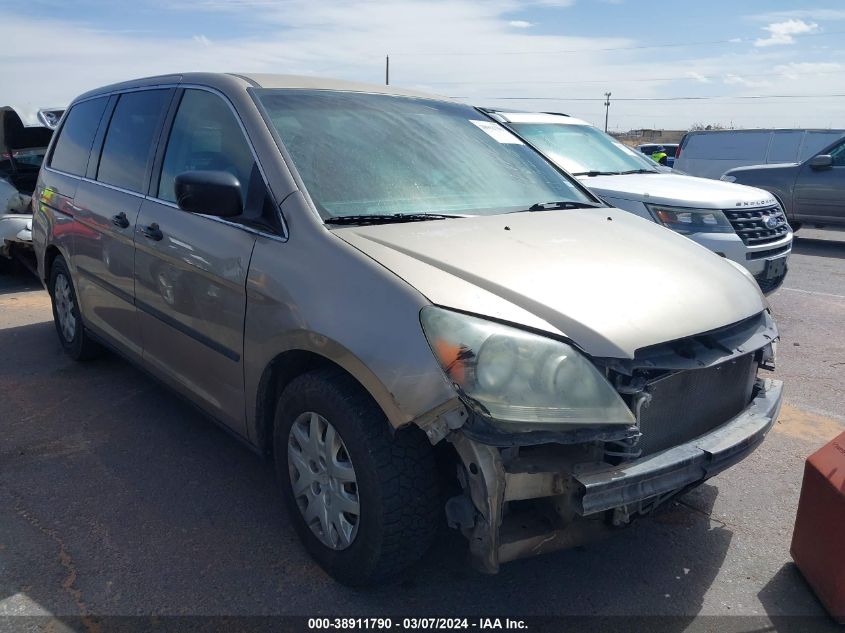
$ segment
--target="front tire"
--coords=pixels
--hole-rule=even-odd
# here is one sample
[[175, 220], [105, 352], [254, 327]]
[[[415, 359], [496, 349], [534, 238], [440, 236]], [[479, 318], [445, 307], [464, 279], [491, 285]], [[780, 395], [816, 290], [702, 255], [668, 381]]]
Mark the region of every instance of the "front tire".
[[51, 298], [54, 322], [60, 343], [66, 352], [75, 360], [80, 361], [92, 359], [101, 353], [101, 347], [90, 337], [85, 328], [82, 320], [76, 293], [68, 267], [62, 256], [57, 256], [50, 269], [49, 290]]
[[358, 586], [378, 583], [400, 572], [420, 559], [433, 541], [440, 516], [439, 493], [433, 451], [424, 434], [415, 427], [390, 433], [388, 422], [380, 408], [353, 378], [339, 370], [330, 369], [311, 372], [294, 379], [284, 390], [277, 404], [274, 431], [274, 449], [277, 477], [294, 526], [307, 551], [334, 578], [344, 584]]

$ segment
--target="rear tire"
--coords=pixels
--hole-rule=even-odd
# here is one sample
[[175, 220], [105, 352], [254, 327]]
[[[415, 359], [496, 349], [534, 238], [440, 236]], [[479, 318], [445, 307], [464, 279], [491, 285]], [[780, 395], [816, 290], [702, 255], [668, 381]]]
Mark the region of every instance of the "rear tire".
[[[307, 373], [293, 380], [283, 391], [276, 406], [274, 433], [274, 452], [277, 477], [294, 526], [307, 551], [333, 578], [346, 585], [359, 586], [378, 583], [400, 572], [420, 559], [432, 543], [441, 513], [438, 481], [432, 447], [422, 432], [415, 427], [390, 432], [388, 421], [379, 407], [351, 376], [337, 369], [324, 369]], [[353, 495], [358, 504], [349, 506], [351, 513], [332, 524], [332, 510], [345, 500], [328, 489], [330, 483], [336, 491], [339, 482], [331, 478], [331, 468], [322, 472], [323, 459], [335, 464], [342, 462], [351, 472], [339, 478], [347, 481], [344, 496]], [[341, 458], [334, 460], [332, 451], [317, 458], [309, 455], [331, 444], [335, 434], [340, 438]], [[324, 508], [318, 498], [329, 498], [325, 519], [315, 519], [316, 508]], [[322, 521], [329, 525], [343, 524], [347, 533], [345, 538], [339, 538], [340, 529], [322, 530]]]
[[68, 355], [75, 360], [82, 361], [94, 358], [100, 354], [102, 350], [101, 346], [91, 338], [85, 328], [82, 320], [77, 297], [71, 276], [67, 264], [62, 256], [57, 256], [51, 266], [49, 282], [48, 286], [51, 298], [54, 322], [60, 343]]

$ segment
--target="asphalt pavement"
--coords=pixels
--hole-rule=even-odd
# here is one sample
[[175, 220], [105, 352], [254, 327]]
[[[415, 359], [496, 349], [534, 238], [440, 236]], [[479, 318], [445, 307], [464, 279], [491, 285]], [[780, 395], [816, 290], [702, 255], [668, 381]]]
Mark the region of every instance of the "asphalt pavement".
[[[681, 631], [697, 616], [757, 616], [752, 618], [713, 619], [713, 630], [761, 628], [773, 620], [779, 628], [793, 616], [817, 616], [816, 625], [829, 626], [822, 608], [791, 561], [789, 548], [805, 457], [845, 428], [845, 233], [806, 231], [797, 239], [786, 284], [770, 298], [781, 334], [776, 375], [786, 381], [786, 404], [778, 424], [760, 448], [745, 461], [608, 540], [572, 550], [507, 564], [498, 576], [483, 576], [468, 567], [464, 539], [446, 528], [427, 559], [388, 586], [356, 591], [336, 584], [313, 563], [300, 546], [276, 492], [272, 467], [145, 374], [113, 355], [80, 365], [66, 358], [56, 340], [47, 295], [29, 274], [0, 275], [0, 615], [54, 615], [57, 626], [102, 631], [101, 617], [111, 615], [228, 615], [389, 616], [670, 615]], [[7, 628], [26, 621], [4, 619]]]

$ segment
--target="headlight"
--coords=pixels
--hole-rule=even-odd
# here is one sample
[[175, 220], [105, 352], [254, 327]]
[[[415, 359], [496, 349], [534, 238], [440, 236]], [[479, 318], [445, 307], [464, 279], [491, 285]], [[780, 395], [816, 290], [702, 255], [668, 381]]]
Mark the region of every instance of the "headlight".
[[690, 234], [703, 232], [712, 233], [731, 233], [735, 230], [722, 212], [718, 210], [689, 208], [650, 204], [645, 205], [657, 222], [682, 234]]
[[728, 182], [732, 183], [736, 181], [736, 176], [725, 174], [720, 177], [720, 181]]
[[507, 430], [517, 431], [546, 430], [563, 427], [598, 425], [633, 425], [635, 418], [620, 396], [596, 367], [573, 347], [562, 342], [482, 319], [430, 306], [421, 310], [421, 321], [425, 335], [442, 368], [470, 406]]

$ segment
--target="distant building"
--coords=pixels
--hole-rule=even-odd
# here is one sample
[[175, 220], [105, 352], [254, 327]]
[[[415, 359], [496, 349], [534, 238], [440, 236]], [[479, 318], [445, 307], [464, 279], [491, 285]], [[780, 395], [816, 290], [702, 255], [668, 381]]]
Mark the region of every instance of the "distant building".
[[686, 130], [675, 130], [653, 129], [644, 128], [640, 129], [630, 130], [626, 132], [611, 132], [613, 137], [627, 145], [634, 147], [641, 144], [648, 143], [679, 143]]

